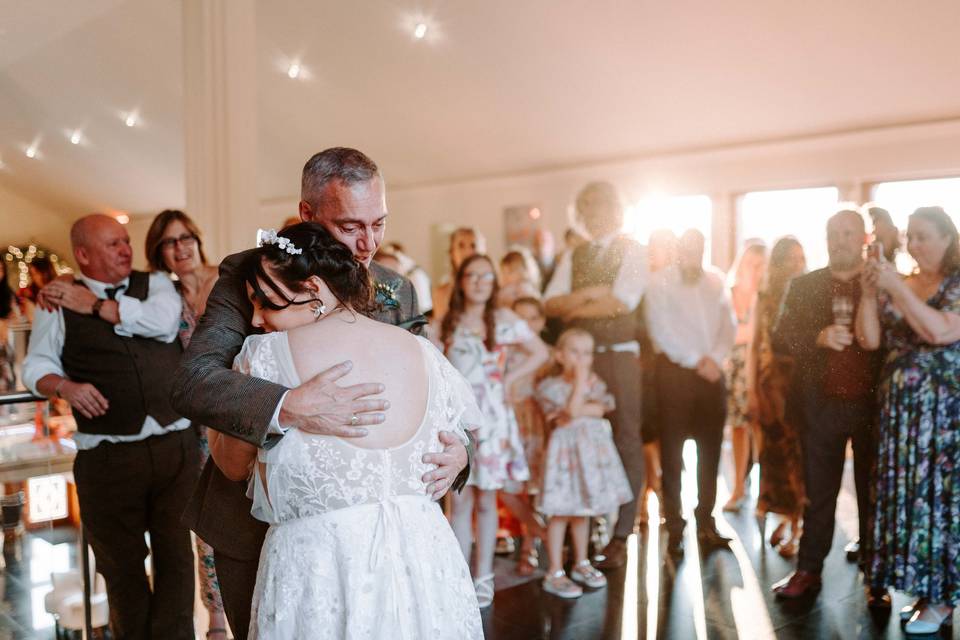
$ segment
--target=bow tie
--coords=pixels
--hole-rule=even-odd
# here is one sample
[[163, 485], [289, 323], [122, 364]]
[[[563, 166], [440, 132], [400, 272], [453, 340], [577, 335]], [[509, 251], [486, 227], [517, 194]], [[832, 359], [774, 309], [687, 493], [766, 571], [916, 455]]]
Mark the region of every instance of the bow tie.
[[117, 296], [121, 292], [126, 289], [126, 285], [120, 285], [116, 287], [109, 287], [104, 290], [108, 300], [115, 300]]

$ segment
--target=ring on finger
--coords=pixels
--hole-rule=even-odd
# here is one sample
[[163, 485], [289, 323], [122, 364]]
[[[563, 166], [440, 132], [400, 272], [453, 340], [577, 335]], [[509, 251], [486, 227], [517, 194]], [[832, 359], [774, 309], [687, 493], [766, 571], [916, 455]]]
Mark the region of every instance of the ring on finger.
[[359, 418], [356, 414], [352, 414], [351, 418], [350, 419], [350, 426], [357, 426], [359, 422]]

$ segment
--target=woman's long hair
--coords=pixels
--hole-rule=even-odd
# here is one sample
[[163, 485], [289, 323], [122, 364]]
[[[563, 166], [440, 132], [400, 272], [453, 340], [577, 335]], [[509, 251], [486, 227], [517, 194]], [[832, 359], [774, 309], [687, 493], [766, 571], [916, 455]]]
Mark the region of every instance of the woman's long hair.
[[788, 283], [795, 275], [790, 271], [788, 263], [791, 252], [796, 248], [803, 249], [801, 244], [794, 236], [786, 236], [777, 240], [770, 253], [764, 282], [761, 288], [769, 305], [773, 305], [774, 312], [778, 309]]
[[466, 300], [463, 287], [463, 281], [466, 270], [472, 263], [481, 260], [486, 261], [489, 265], [494, 276], [492, 292], [485, 304], [483, 315], [486, 335], [484, 339], [484, 343], [488, 351], [493, 351], [496, 345], [495, 324], [496, 299], [499, 290], [495, 267], [491, 259], [484, 254], [475, 254], [462, 262], [454, 282], [449, 307], [441, 325], [441, 340], [445, 350], [449, 348], [454, 333], [459, 323], [466, 306]]
[[[244, 276], [255, 292], [262, 293], [261, 282], [282, 299], [286, 299], [286, 295], [277, 288], [275, 280], [280, 282], [289, 290], [298, 293], [305, 292], [304, 282], [312, 276], [318, 276], [323, 281], [340, 303], [359, 313], [368, 315], [374, 310], [373, 286], [367, 268], [355, 259], [350, 249], [331, 235], [322, 225], [314, 222], [304, 222], [283, 228], [277, 237], [287, 238], [299, 252], [292, 254], [277, 244], [267, 244], [250, 253], [244, 264]], [[272, 274], [265, 273], [263, 261], [269, 263]]]
[[12, 290], [9, 285], [6, 268], [6, 264], [0, 260], [0, 277], [3, 281], [0, 281], [0, 319], [6, 319], [11, 315], [16, 299]]
[[960, 269], [960, 235], [954, 222], [942, 207], [937, 206], [919, 207], [914, 213], [910, 215], [909, 220], [920, 219], [928, 222], [935, 226], [941, 235], [948, 236], [950, 241], [941, 261], [940, 268], [941, 274], [946, 275], [950, 274], [956, 270]]

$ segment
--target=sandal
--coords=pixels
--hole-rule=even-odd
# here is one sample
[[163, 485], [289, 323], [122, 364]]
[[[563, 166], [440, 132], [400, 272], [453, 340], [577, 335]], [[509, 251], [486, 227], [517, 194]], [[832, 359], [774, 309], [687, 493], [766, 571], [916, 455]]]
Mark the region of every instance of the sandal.
[[474, 580], [474, 585], [476, 592], [479, 609], [483, 609], [492, 605], [494, 598], [494, 575], [492, 573]]
[[583, 560], [575, 565], [570, 574], [570, 578], [575, 582], [583, 586], [593, 589], [604, 588], [607, 584], [607, 579], [602, 573], [592, 566], [589, 560]]
[[569, 578], [562, 569], [554, 573], [544, 577], [542, 585], [543, 591], [565, 599], [573, 599], [578, 598], [583, 594], [583, 590]]
[[769, 538], [769, 542], [772, 547], [779, 547], [784, 540], [786, 533], [787, 521], [783, 520], [775, 529]]

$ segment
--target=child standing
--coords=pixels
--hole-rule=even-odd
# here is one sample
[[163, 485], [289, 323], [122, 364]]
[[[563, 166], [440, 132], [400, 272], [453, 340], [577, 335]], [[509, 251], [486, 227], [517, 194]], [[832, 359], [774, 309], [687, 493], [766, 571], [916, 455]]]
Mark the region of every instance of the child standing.
[[[543, 582], [544, 591], [567, 599], [582, 596], [582, 586], [600, 588], [606, 585], [606, 579], [587, 559], [588, 517], [615, 512], [621, 505], [632, 500], [632, 492], [622, 463], [613, 442], [611, 424], [602, 416], [614, 409], [614, 399], [592, 369], [594, 341], [590, 334], [580, 329], [567, 329], [558, 340], [555, 353], [556, 367], [537, 385], [536, 396], [550, 425], [554, 426], [547, 448], [540, 511], [549, 517], [547, 540], [549, 567]], [[574, 548], [574, 566], [568, 578], [563, 569], [563, 542], [569, 524]]]
[[[538, 369], [548, 358], [547, 348], [511, 310], [495, 308], [497, 284], [493, 263], [485, 255], [477, 254], [466, 259], [460, 266], [454, 282], [448, 311], [442, 322], [440, 339], [447, 357], [471, 384], [486, 421], [476, 435], [477, 443], [474, 462], [467, 484], [462, 493], [452, 493], [452, 526], [469, 564], [473, 521], [476, 512], [476, 544], [473, 574], [479, 605], [484, 608], [493, 602], [493, 560], [498, 524], [496, 499], [498, 491], [529, 480], [529, 474], [514, 412], [508, 401], [506, 390], [517, 380]], [[527, 352], [527, 357], [510, 374], [504, 374], [507, 347], [521, 348]]]

